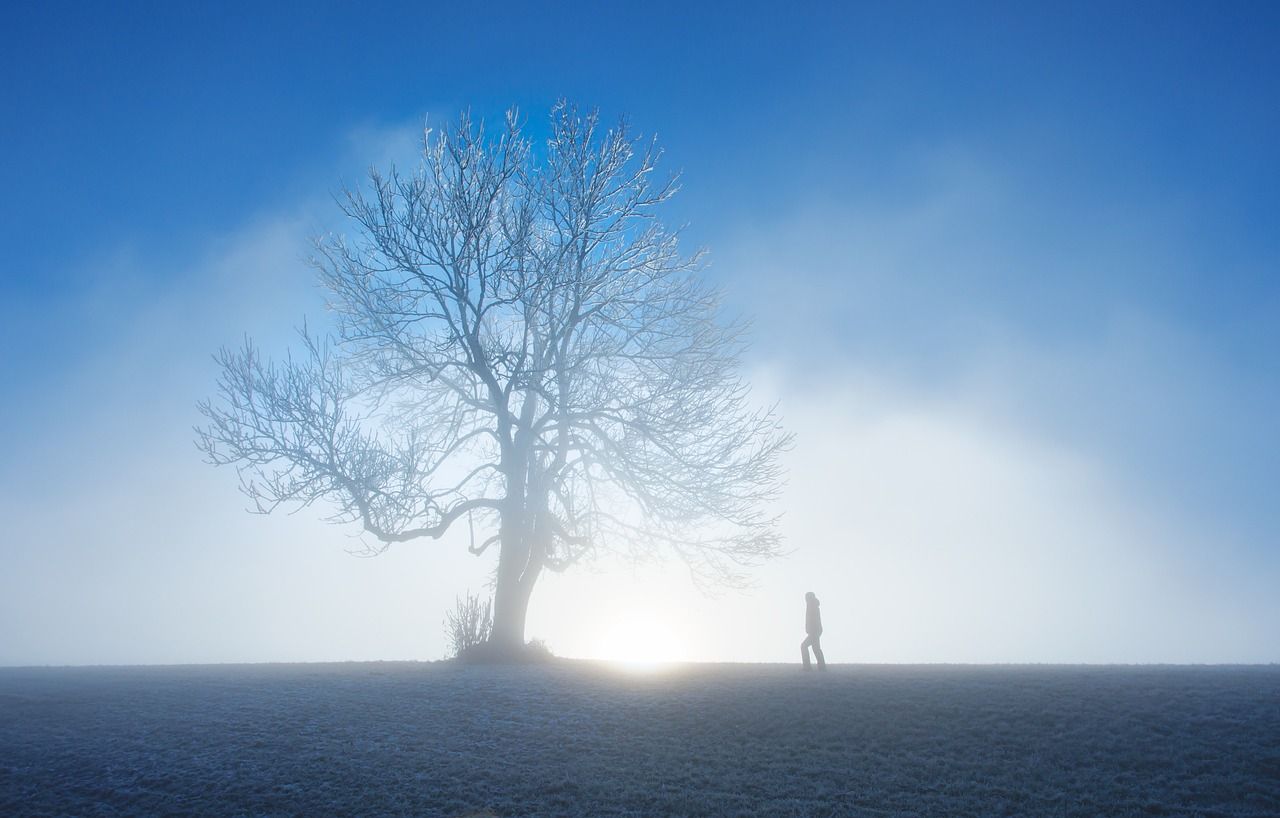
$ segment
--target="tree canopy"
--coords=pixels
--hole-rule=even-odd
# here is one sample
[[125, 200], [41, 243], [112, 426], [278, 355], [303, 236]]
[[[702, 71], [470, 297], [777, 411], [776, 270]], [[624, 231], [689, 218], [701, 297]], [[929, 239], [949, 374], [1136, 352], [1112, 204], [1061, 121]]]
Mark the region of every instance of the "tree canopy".
[[264, 513], [285, 504], [332, 503], [335, 521], [358, 524], [381, 547], [418, 538], [439, 538], [462, 520], [470, 525], [474, 554], [497, 546], [493, 639], [508, 645], [521, 644], [529, 595], [542, 570], [561, 571], [605, 549], [639, 558], [665, 550], [681, 556], [702, 579], [733, 582], [742, 569], [780, 552], [773, 501], [781, 487], [779, 455], [790, 442], [773, 410], [755, 406], [740, 372], [746, 326], [720, 315], [719, 292], [703, 277], [701, 253], [681, 254], [678, 231], [663, 227], [657, 212], [678, 190], [677, 176], [660, 177], [657, 141], [637, 139], [625, 121], [604, 129], [597, 115], [560, 102], [551, 112], [549, 138], [536, 151], [513, 110], [494, 134], [464, 114], [455, 128], [424, 135], [421, 166], [411, 173], [372, 171], [366, 191], [347, 191], [339, 201], [356, 235], [319, 237], [313, 256], [337, 321], [323, 337], [303, 327], [301, 353], [272, 363], [251, 343], [221, 351], [217, 398], [200, 405], [208, 421], [197, 441], [211, 463], [237, 465], [243, 490]]

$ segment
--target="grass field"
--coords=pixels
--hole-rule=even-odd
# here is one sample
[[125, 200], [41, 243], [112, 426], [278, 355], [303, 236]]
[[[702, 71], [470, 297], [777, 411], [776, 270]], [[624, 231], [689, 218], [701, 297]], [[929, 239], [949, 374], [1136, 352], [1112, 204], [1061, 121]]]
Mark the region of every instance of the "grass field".
[[825, 674], [776, 665], [696, 665], [643, 675], [576, 661], [531, 667], [461, 667], [443, 663], [392, 663], [0, 670], [0, 815], [135, 815], [186, 814], [271, 815], [861, 815], [1127, 815], [1280, 816], [1280, 667], [834, 666]]

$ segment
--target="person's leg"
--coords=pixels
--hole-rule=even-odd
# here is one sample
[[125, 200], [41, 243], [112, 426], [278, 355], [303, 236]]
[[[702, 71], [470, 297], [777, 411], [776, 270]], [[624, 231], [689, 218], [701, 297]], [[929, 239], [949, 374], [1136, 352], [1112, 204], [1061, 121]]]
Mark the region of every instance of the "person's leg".
[[813, 640], [811, 636], [807, 636], [801, 645], [801, 650], [803, 665], [804, 669], [810, 669], [810, 664], [809, 647]]
[[820, 636], [811, 636], [813, 650], [817, 663], [817, 665], [820, 670], [824, 670], [826, 667], [824, 654], [820, 645]]

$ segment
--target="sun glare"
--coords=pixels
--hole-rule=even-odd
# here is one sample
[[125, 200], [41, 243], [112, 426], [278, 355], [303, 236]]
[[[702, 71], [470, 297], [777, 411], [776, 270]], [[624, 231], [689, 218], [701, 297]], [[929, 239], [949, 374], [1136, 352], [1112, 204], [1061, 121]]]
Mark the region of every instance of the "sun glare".
[[603, 629], [596, 654], [600, 658], [631, 670], [653, 670], [682, 660], [685, 656], [687, 646], [676, 628], [662, 617], [649, 614], [627, 614]]

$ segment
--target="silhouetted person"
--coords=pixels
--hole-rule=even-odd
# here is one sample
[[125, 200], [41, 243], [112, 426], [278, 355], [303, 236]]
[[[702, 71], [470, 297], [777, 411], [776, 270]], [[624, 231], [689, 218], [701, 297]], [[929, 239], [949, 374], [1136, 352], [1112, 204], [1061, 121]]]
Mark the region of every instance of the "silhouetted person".
[[806, 621], [805, 628], [807, 636], [801, 646], [803, 665], [806, 670], [810, 669], [809, 649], [811, 645], [819, 670], [826, 670], [825, 658], [820, 645], [820, 638], [823, 630], [819, 608], [820, 604], [814, 592], [807, 592], [805, 597], [806, 601]]

